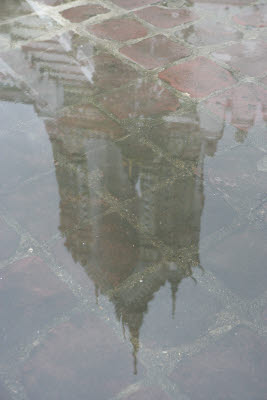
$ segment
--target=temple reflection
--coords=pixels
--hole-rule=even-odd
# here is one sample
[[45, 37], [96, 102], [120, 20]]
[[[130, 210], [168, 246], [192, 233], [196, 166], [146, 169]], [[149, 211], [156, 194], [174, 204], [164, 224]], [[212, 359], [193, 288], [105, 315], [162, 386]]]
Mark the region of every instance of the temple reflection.
[[[83, 265], [95, 286], [96, 302], [99, 294], [108, 295], [114, 306], [117, 318], [121, 321], [124, 332], [128, 330], [133, 349], [135, 374], [137, 372], [136, 359], [139, 346], [140, 330], [151, 301], [162, 286], [169, 284], [172, 303], [170, 317], [175, 318], [176, 296], [180, 283], [184, 278], [193, 277], [193, 269], [200, 264], [198, 251], [201, 219], [204, 201], [202, 169], [205, 156], [214, 154], [217, 142], [222, 135], [221, 131], [214, 133], [207, 131], [205, 135], [201, 126], [203, 122], [195, 109], [190, 114], [190, 118], [184, 116], [173, 122], [164, 122], [152, 131], [156, 141], [158, 134], [165, 144], [161, 143], [173, 156], [183, 160], [187, 163], [196, 163], [198, 173], [182, 178], [178, 178], [169, 185], [157, 188], [157, 184], [174, 173], [172, 165], [164, 161], [163, 157], [145, 149], [145, 145], [139, 144], [135, 137], [123, 137], [116, 141], [121, 128], [115, 124], [97, 123], [98, 111], [92, 106], [81, 106], [70, 110], [55, 122], [47, 121], [46, 126], [52, 145], [60, 197], [60, 230], [65, 240], [65, 245], [75, 261]], [[108, 212], [109, 194], [120, 201], [122, 211], [126, 210], [133, 219], [133, 224], [120, 216], [118, 212]], [[94, 184], [90, 184], [90, 177], [96, 171], [100, 171], [100, 177]], [[169, 255], [162, 260], [162, 247], [169, 249]], [[181, 262], [177, 255], [182, 249]]]
[[[111, 89], [136, 78], [136, 72], [130, 67], [121, 68], [121, 64], [110, 55], [101, 53], [89, 43], [80, 43], [72, 33], [66, 33], [56, 38], [23, 46], [21, 51], [7, 52], [2, 59], [10, 66], [2, 69], [1, 82], [4, 88], [1, 92], [5, 101], [31, 102], [15, 81], [18, 66], [32, 91], [38, 92], [38, 99], [34, 103], [36, 112], [43, 121], [51, 142], [60, 199], [60, 231], [65, 241], [65, 245], [75, 261], [84, 267], [95, 286], [96, 302], [100, 294], [109, 296], [126, 335], [127, 329], [133, 348], [134, 370], [137, 374], [137, 355], [139, 347], [140, 330], [151, 301], [162, 286], [169, 285], [172, 302], [170, 317], [175, 318], [176, 293], [182, 280], [193, 276], [193, 270], [200, 265], [198, 252], [201, 227], [201, 217], [205, 200], [203, 185], [203, 166], [205, 157], [215, 155], [218, 141], [223, 137], [226, 122], [235, 121], [235, 112], [238, 120], [237, 139], [243, 141], [248, 131], [254, 125], [255, 119], [250, 113], [249, 122], [239, 121], [234, 95], [224, 103], [219, 104], [223, 109], [221, 123], [212, 124], [196, 106], [186, 114], [169, 119], [163, 117], [156, 127], [144, 130], [143, 134], [155, 146], [160, 145], [173, 160], [181, 160], [187, 165], [195, 164], [195, 173], [175, 178], [177, 169], [171, 162], [167, 162], [163, 155], [152, 150], [136, 140], [135, 135], [128, 136], [120, 126], [92, 105], [87, 105], [90, 94]], [[164, 181], [173, 178], [172, 182], [164, 186]], [[112, 211], [113, 200], [119, 206]], [[253, 112], [262, 114], [259, 106]], [[123, 218], [123, 211], [130, 217]]]

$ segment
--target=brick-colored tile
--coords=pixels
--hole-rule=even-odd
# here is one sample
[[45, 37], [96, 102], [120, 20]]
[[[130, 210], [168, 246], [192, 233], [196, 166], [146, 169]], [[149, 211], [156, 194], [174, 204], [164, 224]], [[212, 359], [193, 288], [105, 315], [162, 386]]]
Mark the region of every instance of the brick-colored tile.
[[[29, 400], [38, 399], [42, 400], [49, 399], [53, 400], [74, 399], [85, 399], [89, 397], [100, 400], [115, 396], [119, 392], [130, 384], [134, 383], [137, 379], [133, 374], [133, 362], [131, 353], [127, 345], [119, 340], [107, 324], [91, 313], [74, 317], [69, 321], [58, 326], [48, 334], [46, 339], [31, 355], [21, 370], [21, 374]], [[141, 365], [138, 365], [138, 379], [142, 378], [143, 372]]]
[[15, 254], [16, 251], [18, 247], [20, 239], [19, 235], [1, 218], [0, 219], [0, 261], [7, 259]]
[[267, 120], [267, 90], [264, 88], [259, 86], [248, 84], [243, 84], [241, 85], [209, 99], [205, 103], [209, 110], [223, 120], [241, 130], [246, 132], [255, 125], [260, 124]]
[[218, 400], [225, 400], [230, 398], [233, 400], [249, 400], [251, 399], [260, 400], [264, 399], [267, 391], [266, 373], [267, 351], [266, 353], [267, 344], [266, 339], [258, 336], [243, 326], [231, 332], [214, 344], [210, 345], [207, 349], [187, 360], [180, 362], [171, 376], [172, 380], [179, 385], [183, 392], [189, 396], [193, 400], [204, 400], [212, 398]]
[[3, 326], [1, 334], [1, 346], [3, 353], [8, 352], [26, 341], [39, 330], [43, 328], [48, 324], [52, 322], [54, 318], [59, 317], [65, 312], [76, 305], [76, 300], [71, 291], [52, 273], [47, 265], [39, 257], [29, 257], [22, 260], [14, 262], [1, 272], [0, 288], [1, 308], [0, 315]]
[[147, 29], [139, 22], [133, 19], [127, 18], [113, 18], [115, 19], [108, 20], [98, 24], [88, 27], [88, 30], [97, 36], [104, 39], [120, 41], [127, 41], [127, 40], [140, 38], [146, 36], [148, 33]]
[[188, 43], [197, 46], [204, 46], [217, 44], [225, 42], [239, 40], [243, 37], [242, 33], [233, 27], [219, 22], [215, 22], [208, 20], [202, 20], [197, 23], [177, 32], [176, 35], [178, 38], [182, 39]]
[[176, 89], [188, 93], [193, 97], [197, 97], [198, 98], [207, 96], [216, 90], [223, 89], [235, 83], [234, 79], [230, 73], [213, 62], [203, 57], [198, 57], [192, 60], [169, 68], [159, 73], [159, 78], [171, 84]]
[[262, 75], [266, 73], [267, 53], [267, 43], [260, 40], [251, 40], [249, 41], [244, 41], [240, 44], [235, 44], [216, 51], [212, 55], [214, 58], [225, 63], [235, 70], [240, 72], [243, 74], [256, 77]]
[[65, 18], [72, 22], [77, 23], [82, 22], [90, 18], [100, 14], [104, 14], [110, 11], [110, 10], [97, 4], [88, 4], [67, 9], [61, 12], [61, 15]]
[[154, 83], [147, 81], [141, 81], [139, 84], [116, 90], [102, 96], [99, 100], [103, 106], [109, 111], [115, 114], [118, 118], [123, 119], [132, 118], [140, 116], [148, 117], [153, 115], [177, 110], [179, 107], [179, 102], [177, 98], [167, 90], [162, 87], [159, 83]]
[[122, 397], [122, 400], [171, 400], [171, 397], [159, 387], [157, 386], [143, 386], [133, 393], [130, 394]]
[[172, 28], [178, 25], [193, 21], [199, 18], [197, 15], [189, 9], [173, 9], [162, 7], [153, 6], [151, 7], [145, 8], [141, 10], [136, 12], [137, 16], [146, 21], [159, 28]]
[[158, 3], [161, 0], [111, 0], [113, 3], [125, 9], [129, 10], [133, 9], [147, 5]]
[[260, 5], [255, 5], [251, 7], [246, 9], [233, 17], [233, 21], [237, 23], [238, 24], [245, 26], [252, 26], [258, 28], [266, 27], [267, 25], [267, 5], [262, 4]]
[[135, 62], [138, 63], [148, 69], [156, 68], [190, 55], [190, 50], [184, 46], [178, 43], [174, 42], [162, 35], [158, 35], [151, 38], [145, 39], [139, 42], [132, 45], [123, 47], [120, 51], [131, 59]]

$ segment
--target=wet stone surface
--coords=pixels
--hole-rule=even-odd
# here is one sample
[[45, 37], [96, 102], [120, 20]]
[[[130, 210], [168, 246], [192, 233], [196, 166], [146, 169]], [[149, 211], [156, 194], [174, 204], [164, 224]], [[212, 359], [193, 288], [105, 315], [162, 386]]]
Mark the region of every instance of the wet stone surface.
[[193, 97], [199, 98], [208, 96], [210, 94], [215, 90], [225, 89], [229, 86], [233, 85], [235, 81], [231, 74], [226, 70], [204, 57], [198, 57], [192, 60], [182, 63], [178, 65], [172, 66], [159, 74], [159, 78], [167, 82], [177, 90], [187, 93]]
[[24, 343], [37, 331], [45, 327], [49, 322], [75, 306], [76, 302], [75, 298], [66, 285], [59, 281], [46, 264], [39, 257], [28, 257], [10, 265], [3, 271], [1, 271], [1, 303], [6, 306], [1, 307], [1, 320], [4, 322], [1, 330], [2, 365], [5, 362], [3, 357], [8, 357], [8, 353], [12, 353], [15, 349]]
[[147, 29], [139, 22], [133, 19], [127, 18], [118, 18], [110, 20], [104, 21], [103, 23], [97, 24], [87, 29], [97, 36], [104, 39], [120, 41], [127, 41], [131, 39], [135, 39], [143, 37], [147, 35], [148, 33]]
[[[134, 383], [137, 379], [132, 372], [132, 360], [127, 347], [101, 319], [92, 314], [86, 315], [74, 316], [70, 321], [62, 324], [50, 331], [46, 339], [39, 348], [34, 350], [21, 370], [22, 377], [29, 399], [33, 399], [37, 397], [41, 399], [60, 399], [77, 397], [83, 399], [91, 393], [97, 399], [104, 399], [115, 395], [127, 385]], [[119, 361], [115, 369], [113, 362], [114, 357]], [[138, 375], [142, 376], [143, 368], [140, 366]]]
[[266, 391], [266, 382], [265, 378], [266, 364], [266, 339], [257, 337], [253, 332], [244, 327], [240, 327], [225, 336], [225, 338], [212, 345], [202, 352], [193, 357], [192, 361], [182, 361], [173, 373], [171, 378], [175, 382], [180, 383], [183, 391], [193, 399], [204, 399], [208, 397], [212, 397], [216, 399], [224, 399], [228, 398], [237, 399], [249, 399], [252, 397], [259, 400], [264, 398]]
[[126, 86], [108, 93], [105, 95], [100, 95], [98, 99], [99, 103], [109, 111], [116, 115], [120, 120], [138, 117], [147, 117], [159, 114], [165, 114], [171, 111], [176, 111], [179, 107], [179, 101], [177, 97], [168, 90], [159, 82], [155, 82], [144, 79], [138, 79], [136, 83], [130, 86]]
[[0, 5], [0, 281], [0, 400], [15, 400], [266, 400], [267, 355], [266, 245], [267, 241], [267, 145], [266, 2], [246, 0], [80, 0], [3, 0]]
[[228, 65], [234, 70], [242, 73], [242, 74], [255, 77], [263, 75], [266, 71], [267, 53], [267, 42], [260, 39], [258, 40], [244, 41], [237, 45], [235, 44], [213, 53], [214, 58]]
[[91, 4], [93, 5], [87, 5], [74, 7], [63, 11], [61, 13], [62, 16], [72, 22], [77, 22], [75, 23], [81, 22], [95, 16], [99, 14], [103, 14], [109, 12], [109, 10], [101, 6], [96, 4]]
[[188, 9], [172, 9], [161, 7], [153, 6], [136, 12], [136, 15], [142, 19], [159, 28], [172, 28], [178, 25], [193, 21], [198, 18], [197, 16]]
[[239, 40], [243, 37], [242, 33], [233, 27], [220, 22], [213, 21], [207, 20], [201, 20], [201, 21], [184, 29], [180, 31], [177, 31], [176, 36], [181, 39], [192, 45], [199, 46], [204, 46], [213, 45], [230, 41], [234, 41]]
[[14, 255], [18, 247], [20, 238], [18, 234], [2, 219], [0, 219], [0, 233], [1, 253], [0, 260], [2, 261]]
[[161, 34], [152, 38], [149, 38], [135, 44], [128, 46], [123, 47], [120, 51], [135, 62], [143, 66], [148, 69], [151, 69], [163, 66], [171, 62], [176, 61], [182, 58], [186, 57], [190, 55], [190, 50], [186, 49], [183, 45], [171, 41]]

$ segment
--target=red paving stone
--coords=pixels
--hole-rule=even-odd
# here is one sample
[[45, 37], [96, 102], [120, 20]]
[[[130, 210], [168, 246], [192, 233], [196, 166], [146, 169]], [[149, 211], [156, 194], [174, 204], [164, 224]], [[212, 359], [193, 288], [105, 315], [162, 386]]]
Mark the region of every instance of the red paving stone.
[[224, 400], [228, 399], [235, 400], [262, 400], [266, 397], [267, 387], [266, 375], [267, 371], [267, 344], [266, 339], [258, 336], [243, 326], [231, 332], [214, 344], [210, 345], [207, 349], [187, 360], [180, 362], [172, 374], [171, 378], [191, 400], [205, 400], [209, 399]]
[[172, 28], [179, 25], [196, 20], [199, 17], [193, 12], [188, 9], [171, 9], [163, 7], [152, 6], [141, 10], [136, 12], [137, 16], [146, 21], [159, 28]]
[[215, 22], [208, 20], [202, 20], [197, 23], [177, 32], [176, 36], [193, 45], [198, 46], [203, 46], [212, 45], [225, 42], [239, 40], [243, 37], [242, 33], [233, 27], [220, 22]]
[[135, 392], [129, 395], [122, 397], [122, 400], [170, 400], [172, 399], [168, 394], [158, 387], [152, 386], [154, 387], [142, 387]]
[[1, 272], [0, 289], [0, 298], [1, 304], [0, 315], [6, 334], [1, 335], [1, 348], [7, 351], [17, 346], [26, 340], [34, 333], [43, 328], [55, 318], [60, 317], [63, 313], [68, 311], [77, 304], [76, 300], [71, 291], [56, 277], [45, 263], [38, 257], [29, 257], [13, 263], [6, 269]]
[[149, 117], [155, 114], [164, 113], [172, 111], [176, 111], [179, 107], [179, 102], [177, 98], [167, 90], [162, 87], [159, 83], [154, 83], [146, 81], [142, 81], [137, 85], [115, 90], [103, 96], [101, 96], [100, 101], [103, 107], [104, 107], [109, 111], [113, 113], [120, 119], [133, 118], [139, 116]]
[[235, 81], [231, 74], [226, 70], [222, 68], [215, 63], [203, 57], [198, 57], [192, 60], [169, 68], [159, 73], [159, 78], [167, 82], [177, 90], [188, 93], [193, 97], [199, 98], [207, 96], [216, 90], [223, 89], [234, 84]]
[[125, 9], [131, 10], [142, 6], [158, 3], [161, 0], [111, 0], [113, 3]]
[[15, 253], [19, 245], [20, 238], [18, 234], [1, 218], [0, 219], [0, 261], [7, 259], [12, 256], [16, 254]]
[[146, 36], [148, 33], [147, 29], [139, 22], [133, 19], [121, 18], [116, 18], [114, 19], [108, 20], [98, 24], [96, 24], [88, 28], [89, 31], [93, 33], [97, 36], [104, 39], [120, 41], [127, 41], [127, 40], [140, 38]]
[[258, 28], [266, 27], [267, 25], [267, 5], [261, 4], [263, 5], [258, 5], [250, 6], [252, 7], [246, 9], [239, 14], [238, 14], [233, 17], [233, 21], [237, 23], [238, 24], [245, 26], [250, 26]]
[[[120, 342], [108, 325], [93, 314], [75, 316], [69, 321], [58, 326], [50, 332], [44, 342], [34, 350], [22, 368], [21, 374], [29, 400], [39, 400], [84, 399], [91, 398], [97, 400], [103, 400], [114, 396], [123, 389], [137, 380], [133, 373], [133, 362], [131, 352], [125, 343]], [[138, 364], [138, 379], [142, 377], [142, 367]]]
[[185, 47], [181, 44], [174, 42], [162, 35], [158, 35], [151, 38], [145, 39], [139, 42], [132, 45], [123, 47], [120, 51], [131, 59], [135, 62], [138, 63], [148, 69], [156, 68], [162, 66], [190, 55], [190, 50]]
[[205, 103], [208, 109], [222, 119], [231, 124], [240, 130], [247, 131], [255, 125], [267, 120], [267, 89], [262, 87], [250, 84], [244, 84], [227, 91], [222, 94], [218, 95], [207, 100]]
[[251, 40], [249, 41], [244, 41], [239, 44], [235, 44], [216, 51], [212, 55], [214, 58], [225, 63], [235, 70], [247, 75], [256, 77], [262, 75], [266, 73], [267, 57], [267, 43], [263, 41], [259, 40]]
[[106, 13], [110, 11], [110, 10], [97, 4], [87, 4], [89, 5], [84, 5], [71, 8], [68, 9], [61, 12], [61, 15], [65, 18], [72, 22], [76, 23], [84, 21], [88, 19], [97, 15]]

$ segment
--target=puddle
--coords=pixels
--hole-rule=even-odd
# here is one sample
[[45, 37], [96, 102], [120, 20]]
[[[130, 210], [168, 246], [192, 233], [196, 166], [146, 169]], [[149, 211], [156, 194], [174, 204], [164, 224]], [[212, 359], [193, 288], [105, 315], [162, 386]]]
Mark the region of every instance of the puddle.
[[[267, 190], [266, 87], [260, 74], [259, 80], [246, 80], [235, 71], [242, 59], [240, 51], [227, 73], [236, 75], [227, 81], [220, 72], [226, 65], [207, 60], [211, 76], [206, 90], [205, 71], [198, 75], [197, 67], [204, 57], [195, 58], [197, 46], [222, 45], [224, 55], [228, 50], [224, 43], [242, 40], [246, 27], [239, 29], [230, 19], [243, 8], [239, 0], [220, 3], [219, 23], [211, 26], [217, 32], [211, 40], [207, 20], [198, 18], [169, 32], [173, 41], [181, 39], [191, 50], [185, 54], [188, 71], [176, 70], [185, 75], [190, 93], [177, 91], [175, 69], [170, 70], [167, 84], [158, 78], [158, 73], [173, 63], [174, 52], [168, 63], [168, 52], [161, 58], [160, 41], [155, 54], [152, 45], [148, 47], [157, 70], [145, 69], [138, 57], [133, 63], [119, 51], [121, 44], [101, 40], [88, 33], [88, 20], [70, 28], [70, 21], [59, 22], [62, 9], [74, 7], [71, 1], [14, 1], [1, 3], [0, 100], [1, 127], [0, 132], [0, 272], [1, 325], [0, 329], [1, 357], [0, 391], [6, 399], [126, 400], [157, 399], [263, 399], [266, 392], [266, 332], [267, 322], [266, 289]], [[184, 2], [197, 15], [214, 12], [216, 1]], [[146, 14], [153, 19], [164, 12], [148, 8], [155, 2], [136, 1], [136, 8], [146, 7]], [[123, 0], [100, 4], [125, 12], [130, 6]], [[169, 1], [159, 5], [179, 8], [183, 2]], [[33, 3], [45, 10], [36, 15], [26, 16], [34, 11]], [[234, 56], [235, 47], [229, 47], [229, 64]], [[257, 78], [262, 69], [255, 66]], [[176, 64], [184, 64], [178, 55]]]

